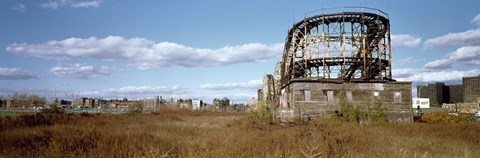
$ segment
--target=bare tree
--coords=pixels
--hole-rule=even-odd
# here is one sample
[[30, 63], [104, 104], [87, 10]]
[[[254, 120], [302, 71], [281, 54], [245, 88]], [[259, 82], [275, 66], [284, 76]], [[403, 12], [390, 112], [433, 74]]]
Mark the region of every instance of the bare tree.
[[11, 93], [8, 98], [11, 100], [11, 106], [14, 107], [22, 107], [28, 105], [28, 100], [27, 102], [28, 97], [26, 93], [21, 93], [23, 92], [14, 91], [16, 92]]
[[26, 93], [16, 91], [9, 94], [8, 98], [11, 100], [11, 105], [14, 107], [35, 106], [38, 106], [46, 104], [46, 98], [35, 94], [29, 95]]
[[28, 101], [29, 101], [35, 106], [41, 106], [46, 104], [47, 100], [46, 98], [35, 94], [31, 94], [33, 95], [28, 96]]
[[76, 105], [75, 104], [75, 100], [78, 96], [80, 93], [80, 91], [71, 90], [69, 91], [65, 91], [65, 96], [66, 94], [67, 98], [71, 100], [72, 102], [70, 106]]

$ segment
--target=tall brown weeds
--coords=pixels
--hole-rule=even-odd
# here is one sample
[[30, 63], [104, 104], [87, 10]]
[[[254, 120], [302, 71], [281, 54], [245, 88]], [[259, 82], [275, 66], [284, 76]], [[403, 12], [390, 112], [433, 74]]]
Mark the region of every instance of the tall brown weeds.
[[26, 116], [11, 118], [2, 118], [2, 129], [0, 133], [0, 157], [423, 157], [474, 157], [480, 155], [478, 148], [480, 141], [478, 135], [480, 128], [480, 124], [394, 124], [382, 123], [365, 125], [337, 120], [315, 120], [305, 124], [290, 126], [283, 126], [270, 124], [258, 125], [254, 127], [241, 125], [246, 114], [230, 113], [198, 112], [186, 110], [169, 109], [152, 114], [98, 115], [85, 114], [81, 115], [72, 115]]

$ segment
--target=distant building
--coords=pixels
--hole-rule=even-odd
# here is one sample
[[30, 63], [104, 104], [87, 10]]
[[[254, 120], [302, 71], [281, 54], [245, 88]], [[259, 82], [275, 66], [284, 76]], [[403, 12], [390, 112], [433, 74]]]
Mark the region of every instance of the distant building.
[[83, 107], [93, 108], [96, 107], [106, 106], [106, 101], [100, 98], [76, 98], [74, 102], [74, 106]]
[[177, 107], [184, 108], [191, 108], [192, 106], [192, 100], [190, 99], [186, 100], [182, 99], [178, 99], [177, 102]]
[[464, 102], [464, 94], [463, 96], [464, 90], [464, 86], [462, 85], [449, 85], [448, 87], [447, 85], [449, 96], [449, 103], [460, 103]]
[[419, 98], [430, 98], [430, 105], [433, 107], [440, 107], [446, 103], [476, 103], [480, 102], [480, 76], [476, 76], [474, 77], [466, 77], [462, 78], [463, 85], [446, 85], [442, 82], [438, 82], [426, 85], [427, 86], [417, 86], [417, 94]]
[[480, 97], [480, 76], [477, 76], [473, 77], [464, 77], [462, 80], [464, 89], [463, 93], [464, 97], [464, 102], [469, 103], [471, 103], [478, 102]]
[[429, 98], [430, 100], [430, 105], [433, 107], [442, 107], [440, 106], [444, 103], [448, 103], [449, 102], [449, 98], [448, 89], [443, 82], [438, 82], [430, 84], [429, 84], [425, 86], [417, 86], [417, 94], [419, 98]]
[[161, 104], [162, 104], [162, 100], [163, 100], [161, 96], [156, 96], [152, 98], [147, 98], [142, 100], [142, 104], [144, 109], [153, 110], [159, 109]]
[[192, 110], [200, 110], [201, 105], [201, 101], [197, 99], [193, 99], [192, 102]]
[[140, 101], [131, 101], [125, 98], [121, 100], [115, 99], [113, 99], [108, 102], [108, 107], [113, 108], [128, 108], [128, 107], [136, 104]]

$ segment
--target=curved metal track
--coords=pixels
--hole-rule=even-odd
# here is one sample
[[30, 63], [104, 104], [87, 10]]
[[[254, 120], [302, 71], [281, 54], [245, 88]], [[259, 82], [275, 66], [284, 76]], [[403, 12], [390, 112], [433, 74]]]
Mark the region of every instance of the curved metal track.
[[392, 80], [391, 75], [391, 59], [389, 19], [381, 15], [367, 12], [338, 12], [340, 13], [322, 14], [304, 18], [302, 21], [295, 23], [288, 33], [285, 44], [283, 58], [280, 69], [281, 73], [282, 87], [284, 87], [293, 81], [300, 80], [313, 80], [328, 82], [369, 82], [388, 81]]

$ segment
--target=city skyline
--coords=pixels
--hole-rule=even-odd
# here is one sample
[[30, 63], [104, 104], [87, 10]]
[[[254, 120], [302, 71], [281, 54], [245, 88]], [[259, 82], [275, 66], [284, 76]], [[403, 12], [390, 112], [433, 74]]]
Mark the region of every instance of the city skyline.
[[0, 96], [5, 96], [14, 91], [30, 93], [34, 91], [41, 95], [52, 98], [56, 89], [61, 99], [65, 91], [77, 91], [81, 97], [121, 98], [125, 97], [134, 99], [156, 96], [199, 99], [209, 102], [214, 98], [228, 97], [235, 102], [246, 102], [248, 98], [256, 97], [256, 90], [262, 86], [263, 74], [273, 72], [276, 61], [280, 60], [283, 52], [283, 42], [293, 22], [301, 20], [306, 12], [323, 8], [350, 6], [361, 6], [377, 8], [387, 13], [391, 21], [393, 78], [402, 81], [413, 81], [412, 93], [416, 94], [416, 85], [435, 82], [459, 83], [463, 77], [480, 75], [480, 17], [479, 1], [446, 2], [428, 1], [384, 1], [375, 3], [366, 1], [304, 1], [293, 6], [288, 0], [246, 1], [152, 1], [79, 0], [63, 0], [29, 1], [0, 1], [0, 20], [4, 23], [0, 27], [0, 59]]

